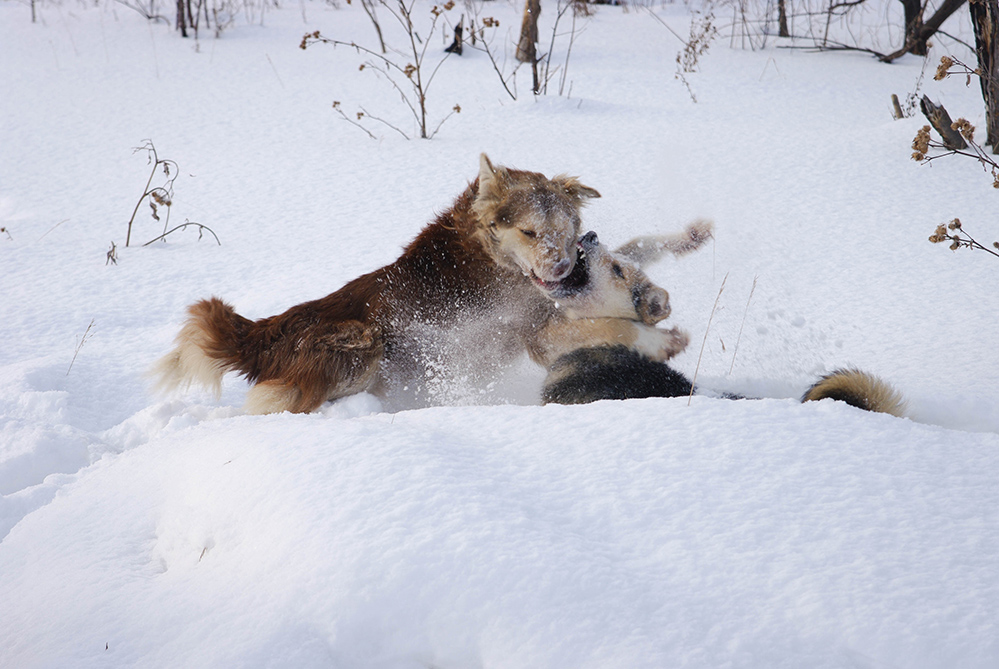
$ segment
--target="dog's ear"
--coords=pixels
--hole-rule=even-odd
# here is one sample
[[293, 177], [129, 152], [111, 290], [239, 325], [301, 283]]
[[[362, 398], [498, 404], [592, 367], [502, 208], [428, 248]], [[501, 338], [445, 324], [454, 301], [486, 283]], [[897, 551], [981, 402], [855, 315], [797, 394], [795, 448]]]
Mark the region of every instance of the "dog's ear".
[[576, 178], [563, 175], [553, 177], [552, 181], [562, 187], [569, 196], [581, 203], [587, 199], [602, 197], [596, 189], [586, 186], [579, 182]]
[[508, 173], [505, 167], [494, 167], [486, 154], [482, 153], [480, 157], [479, 188], [479, 196], [496, 196], [507, 179]]

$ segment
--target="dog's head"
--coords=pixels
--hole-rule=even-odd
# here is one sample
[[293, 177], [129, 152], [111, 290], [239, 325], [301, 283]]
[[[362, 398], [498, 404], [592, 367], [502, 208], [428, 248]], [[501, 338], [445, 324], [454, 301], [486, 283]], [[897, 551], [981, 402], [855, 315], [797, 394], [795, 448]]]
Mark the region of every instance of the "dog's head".
[[538, 173], [493, 166], [486, 155], [480, 156], [480, 169], [477, 195], [472, 208], [479, 220], [480, 232], [486, 248], [498, 265], [521, 271], [543, 289], [553, 288], [573, 270], [577, 254], [577, 241], [580, 230], [580, 210], [587, 199], [601, 196], [597, 191], [582, 184], [573, 177], [559, 176], [549, 179]]
[[571, 318], [618, 318], [639, 321], [651, 326], [668, 317], [671, 310], [668, 291], [652, 283], [638, 265], [616, 255], [600, 243], [596, 233], [591, 231], [585, 234], [577, 243], [577, 258], [572, 273], [552, 286], [541, 286], [542, 290], [562, 307]]

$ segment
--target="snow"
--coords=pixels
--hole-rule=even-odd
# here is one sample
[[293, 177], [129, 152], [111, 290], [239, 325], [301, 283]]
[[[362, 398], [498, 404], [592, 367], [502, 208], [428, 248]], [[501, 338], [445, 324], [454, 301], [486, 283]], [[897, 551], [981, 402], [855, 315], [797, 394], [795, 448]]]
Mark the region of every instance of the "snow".
[[[218, 38], [184, 39], [119, 4], [44, 3], [33, 25], [27, 5], [0, 3], [0, 228], [0, 392], [0, 666], [436, 667], [993, 667], [999, 665], [999, 339], [995, 257], [927, 243], [935, 226], [957, 216], [983, 242], [995, 238], [991, 178], [969, 159], [947, 158], [922, 167], [908, 158], [921, 118], [891, 120], [888, 98], [912, 91], [923, 64], [910, 56], [889, 67], [862, 54], [733, 49], [720, 37], [688, 78], [698, 102], [672, 76], [679, 43], [644, 11], [601, 6], [578, 36], [570, 60], [571, 97], [532, 97], [522, 76], [516, 102], [505, 94], [483, 53], [447, 59], [429, 94], [433, 119], [461, 104], [433, 141], [408, 141], [377, 125], [375, 142], [334, 114], [334, 99], [350, 114], [360, 105], [412, 129], [396, 95], [345, 48], [297, 46], [307, 30], [358, 42], [375, 38], [361, 7], [307, 2], [239, 18]], [[584, 224], [611, 245], [709, 216], [717, 238], [707, 249], [648, 271], [672, 296], [671, 325], [688, 329], [693, 343], [674, 364], [692, 376], [704, 341], [698, 384], [766, 400], [651, 399], [573, 407], [536, 406], [542, 373], [524, 363], [484, 388], [457, 382], [438, 396], [444, 406], [390, 413], [371, 395], [354, 396], [309, 415], [244, 416], [245, 383], [227, 377], [220, 400], [197, 391], [169, 399], [152, 395], [144, 373], [169, 347], [188, 303], [215, 293], [255, 319], [320, 296], [396, 257], [400, 249], [475, 176], [481, 150], [496, 163], [577, 176], [602, 193], [585, 211]], [[794, 400], [817, 375], [848, 363], [889, 379], [911, 402], [908, 419], [869, 414], [829, 401], [800, 405]], [[125, 249], [125, 226], [149, 172], [145, 155], [131, 153], [146, 138], [179, 167], [170, 224], [192, 220], [213, 228], [223, 245], [189, 230], [144, 248], [163, 229], [143, 211]], [[925, 77], [922, 91], [983, 128], [978, 86]], [[481, 14], [500, 18], [499, 43], [518, 25], [519, 6], [486, 2]], [[654, 11], [685, 35], [688, 7], [669, 4]], [[958, 46], [941, 37], [933, 58]], [[119, 264], [104, 264], [113, 239]], [[947, 30], [967, 35], [965, 18]]]

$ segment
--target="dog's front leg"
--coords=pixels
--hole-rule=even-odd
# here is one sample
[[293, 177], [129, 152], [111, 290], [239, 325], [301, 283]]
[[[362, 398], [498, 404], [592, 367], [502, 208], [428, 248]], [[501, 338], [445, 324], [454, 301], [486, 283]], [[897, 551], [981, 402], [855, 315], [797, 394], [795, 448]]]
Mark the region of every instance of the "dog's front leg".
[[689, 342], [688, 334], [678, 329], [662, 330], [633, 321], [617, 318], [586, 318], [582, 319], [555, 319], [542, 329], [529, 349], [532, 359], [547, 368], [559, 357], [576, 349], [606, 346], [623, 346], [636, 351], [656, 361], [666, 361], [683, 350]]

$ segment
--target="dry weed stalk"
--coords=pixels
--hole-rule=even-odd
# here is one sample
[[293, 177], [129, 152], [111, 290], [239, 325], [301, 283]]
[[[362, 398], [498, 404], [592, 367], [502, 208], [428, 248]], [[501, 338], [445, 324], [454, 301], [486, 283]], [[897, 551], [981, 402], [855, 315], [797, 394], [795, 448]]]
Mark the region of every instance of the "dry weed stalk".
[[92, 335], [90, 334], [95, 321], [96, 320], [92, 319], [78, 343], [74, 352], [74, 354], [66, 374], [68, 376], [79, 353], [85, 343]]
[[[166, 220], [164, 224], [164, 231], [167, 227], [173, 196], [173, 186], [178, 170], [177, 164], [171, 160], [160, 158], [151, 139], [145, 139], [142, 145], [133, 149], [133, 154], [142, 151], [147, 151], [147, 164], [151, 164], [152, 168], [143, 192], [137, 202], [127, 225], [126, 247], [130, 246], [130, 239], [134, 221], [142, 202], [147, 200], [151, 209], [151, 215], [153, 219], [159, 221], [158, 206], [166, 207]], [[165, 179], [163, 185], [151, 187], [155, 174], [162, 169]], [[171, 176], [171, 169], [175, 172]]]
[[995, 250], [999, 250], [999, 241], [994, 241], [991, 248], [987, 247], [976, 240], [964, 230], [959, 219], [955, 218], [947, 225], [938, 225], [933, 235], [928, 238], [931, 243], [950, 242], [949, 247], [952, 251], [962, 248], [976, 249], [984, 251], [994, 256], [999, 257], [999, 253]]
[[729, 374], [734, 370], [734, 366], [738, 351], [746, 319], [747, 318], [750, 305], [758, 280], [758, 274], [754, 278], [749, 296], [748, 296], [743, 318], [740, 327], [733, 353]]
[[698, 357], [693, 378], [691, 382], [691, 390], [688, 399], [688, 406], [690, 405], [694, 391], [701, 361], [706, 343], [707, 337], [723, 291], [728, 277], [728, 272], [724, 277], [713, 305], [705, 331]]
[[[169, 220], [173, 199], [173, 185], [180, 169], [173, 160], [159, 158], [152, 140], [146, 139], [141, 146], [133, 148], [133, 153], [146, 150], [148, 162], [153, 165], [144, 190], [136, 204], [127, 225], [126, 247], [130, 246], [130, 239], [136, 215], [143, 201], [148, 201], [153, 220], [160, 221], [159, 208], [166, 207], [163, 233], [142, 245], [146, 246], [155, 241], [164, 239], [173, 232], [192, 226], [199, 227], [199, 241], [204, 230], [208, 230], [220, 244], [217, 236], [209, 227], [188, 221], [169, 230]], [[106, 263], [117, 264], [116, 247], [112, 241], [112, 246], [107, 255]], [[162, 185], [151, 187], [153, 179], [161, 168], [166, 179]]]
[[699, 65], [700, 58], [707, 52], [713, 40], [719, 32], [713, 23], [715, 17], [709, 3], [707, 9], [703, 14], [697, 11], [693, 12], [691, 21], [689, 39], [684, 39], [649, 7], [646, 8], [649, 14], [683, 44], [684, 48], [678, 52], [675, 60], [677, 68], [674, 77], [684, 85], [693, 102], [697, 102], [696, 97], [685, 75], [696, 72]]
[[[492, 45], [496, 32], [500, 25], [499, 21], [492, 17], [479, 18], [477, 13], [471, 13], [470, 30], [471, 48], [485, 52], [505, 91], [513, 100], [517, 100], [516, 77], [516, 69], [508, 76], [503, 75], [503, 68], [499, 65], [493, 52]], [[491, 29], [487, 37], [486, 29]]]
[[[454, 0], [449, 0], [442, 6], [435, 5], [430, 12], [432, 17], [430, 27], [424, 39], [420, 37], [414, 24], [412, 12], [415, 0], [408, 4], [403, 0], [392, 2], [381, 0], [381, 4], [400, 25], [407, 36], [409, 44], [405, 52], [389, 49], [387, 53], [381, 53], [356, 43], [326, 37], [318, 30], [304, 35], [299, 46], [304, 50], [313, 44], [320, 43], [348, 47], [371, 58], [360, 66], [360, 70], [370, 70], [387, 81], [399, 94], [402, 101], [415, 120], [421, 138], [432, 139], [449, 117], [461, 111], [460, 105], [455, 104], [447, 115], [432, 130], [428, 124], [427, 97], [432, 83], [442, 64], [451, 54], [447, 52], [428, 74], [425, 66], [427, 51], [442, 15], [454, 7]], [[362, 109], [356, 115], [357, 122], [351, 122], [363, 129], [359, 122], [367, 118], [385, 125], [409, 139], [409, 135], [391, 122], [373, 115]], [[339, 107], [339, 102], [334, 102], [334, 108], [344, 120], [352, 121]], [[365, 129], [369, 136], [375, 136]]]

